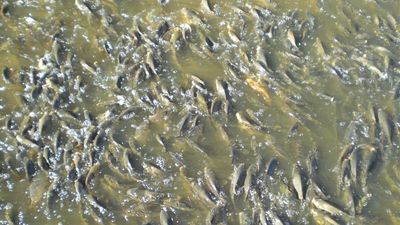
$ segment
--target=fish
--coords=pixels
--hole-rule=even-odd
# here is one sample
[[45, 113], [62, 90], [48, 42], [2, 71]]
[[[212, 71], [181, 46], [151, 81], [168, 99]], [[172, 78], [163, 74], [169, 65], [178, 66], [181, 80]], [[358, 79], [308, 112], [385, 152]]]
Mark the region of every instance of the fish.
[[311, 150], [311, 152], [308, 158], [308, 177], [311, 179], [315, 179], [317, 175], [317, 173], [319, 166], [319, 153], [318, 148], [314, 148], [316, 149]]
[[292, 182], [294, 189], [296, 192], [297, 197], [299, 200], [303, 200], [305, 198], [304, 193], [305, 195], [303, 177], [300, 165], [296, 164], [294, 168], [293, 167], [292, 178]]
[[78, 117], [75, 113], [68, 110], [60, 109], [58, 111], [57, 109], [55, 113], [61, 121], [69, 122], [68, 123], [68, 125], [73, 125], [78, 126], [82, 125], [82, 123]]
[[229, 37], [234, 44], [236, 44], [240, 43], [241, 40], [240, 39], [236, 33], [234, 31], [232, 27], [233, 26], [228, 25], [227, 28], [227, 33]]
[[344, 197], [344, 201], [346, 202], [346, 209], [349, 213], [351, 216], [355, 216], [356, 212], [356, 208], [355, 201], [356, 203], [355, 195], [353, 194], [355, 191], [352, 185], [348, 185], [342, 192]]
[[238, 195], [241, 188], [243, 187], [246, 176], [245, 164], [243, 163], [240, 164], [236, 166], [234, 166], [232, 175], [231, 176], [231, 181], [230, 194], [232, 201], [236, 198], [234, 197]]
[[357, 183], [360, 173], [359, 169], [360, 167], [360, 161], [361, 157], [360, 153], [361, 151], [359, 147], [356, 147], [352, 153], [351, 154], [349, 158], [350, 166], [350, 173], [352, 180], [356, 183]]
[[61, 144], [61, 134], [60, 130], [57, 130], [54, 134], [52, 138], [52, 144], [51, 146], [54, 152], [58, 152], [58, 150]]
[[238, 120], [239, 124], [246, 128], [249, 128], [254, 129], [260, 131], [269, 132], [268, 128], [261, 126], [257, 121], [250, 119], [248, 114], [246, 114], [243, 112], [238, 112], [234, 115], [236, 115], [236, 119]]
[[[182, 8], [181, 11], [186, 20], [185, 20], [189, 26], [191, 25], [203, 27], [207, 27], [207, 25], [204, 21], [198, 14], [195, 10], [190, 9], [186, 8]], [[187, 29], [186, 28], [189, 28], [186, 26], [185, 25], [185, 34], [182, 36], [187, 37], [186, 32], [192, 30], [190, 29], [191, 28]]]
[[53, 181], [53, 183], [51, 183], [46, 193], [46, 211], [49, 211], [47, 212], [52, 213], [55, 206], [56, 198], [58, 197], [59, 193], [59, 180], [55, 180], [57, 181]]
[[278, 165], [278, 161], [277, 159], [273, 157], [273, 159], [272, 157], [268, 163], [265, 168], [266, 168], [266, 175], [270, 176], [274, 176], [273, 175], [276, 170]]
[[29, 186], [29, 196], [31, 201], [31, 205], [35, 205], [40, 203], [43, 197], [43, 196], [47, 189], [49, 184], [47, 177], [44, 173], [42, 173], [33, 178], [31, 183]]
[[263, 67], [268, 67], [267, 61], [265, 55], [261, 46], [257, 46], [256, 51], [256, 62], [260, 63]]
[[262, 225], [268, 225], [266, 214], [264, 208], [261, 206], [259, 207], [258, 208], [259, 224]]
[[224, 102], [222, 99], [218, 98], [213, 98], [211, 102], [209, 111], [210, 115], [214, 114], [222, 110], [223, 110], [223, 106]]
[[325, 200], [318, 198], [313, 198], [311, 201], [312, 205], [316, 207], [318, 209], [327, 212], [332, 215], [337, 216], [342, 216], [347, 214], [342, 210], [335, 206], [331, 203]]
[[166, 6], [170, 1], [171, 0], [158, 0], [159, 4], [163, 5], [161, 6]]
[[30, 159], [26, 158], [25, 157], [23, 164], [24, 162], [24, 167], [26, 178], [29, 181], [31, 181], [35, 174], [37, 170], [36, 164]]
[[157, 28], [157, 33], [158, 37], [163, 38], [164, 35], [169, 31], [170, 27], [169, 23], [167, 21], [163, 21], [160, 25], [158, 29]]
[[378, 75], [379, 79], [381, 79], [383, 80], [388, 78], [388, 73], [382, 71], [378, 68], [371, 62], [367, 59], [363, 57], [357, 57], [352, 60], [354, 60], [359, 63], [373, 73], [373, 74]]
[[78, 172], [77, 167], [74, 167], [70, 169], [68, 173], [68, 179], [71, 181], [75, 181], [77, 180], [79, 176]]
[[7, 2], [5, 2], [1, 5], [0, 10], [2, 18], [3, 17], [10, 17], [11, 13], [10, 15], [11, 8], [9, 3]]
[[317, 54], [322, 57], [326, 56], [326, 52], [323, 42], [319, 39], [321, 38], [316, 38], [314, 43], [313, 46], [314, 49], [316, 53]]
[[292, 30], [290, 29], [288, 29], [287, 34], [287, 38], [292, 46], [297, 48], [298, 47], [296, 43], [296, 39], [294, 34]]
[[131, 188], [127, 190], [126, 193], [130, 199], [134, 200], [136, 202], [142, 202], [144, 198], [145, 200], [149, 202], [159, 201], [161, 197], [160, 198], [160, 194], [156, 191], [149, 190], [145, 188]]
[[39, 144], [35, 143], [36, 142], [27, 138], [22, 135], [16, 135], [16, 141], [22, 145], [26, 146], [27, 147], [35, 150], [39, 150], [40, 148]]
[[51, 168], [50, 167], [47, 160], [44, 158], [43, 153], [44, 152], [39, 152], [39, 154], [37, 156], [37, 164], [42, 171], [47, 171]]
[[58, 65], [62, 65], [63, 64], [62, 60], [63, 54], [63, 47], [60, 39], [56, 37], [54, 39], [53, 37], [52, 48], [52, 53], [55, 60]]
[[200, 5], [204, 12], [208, 13], [209, 14], [214, 14], [214, 12], [209, 1], [210, 0], [201, 0]]
[[188, 145], [189, 146], [193, 149], [200, 153], [201, 153], [205, 156], [208, 157], [208, 155], [206, 151], [200, 146], [196, 143], [190, 139], [188, 138], [183, 139], [185, 140]]
[[240, 81], [245, 75], [248, 71], [247, 72], [248, 69], [231, 61], [232, 60], [227, 60], [225, 64], [224, 65], [224, 72], [232, 79], [236, 81]]
[[271, 105], [272, 101], [271, 97], [268, 91], [260, 82], [255, 80], [255, 79], [249, 77], [247, 78], [246, 79], [246, 83], [254, 90], [261, 95], [261, 96], [264, 100], [267, 105]]
[[340, 225], [340, 223], [335, 220], [329, 215], [328, 215], [322, 211], [314, 208], [311, 208], [310, 211], [313, 218], [317, 223], [318, 224], [338, 225]]
[[171, 225], [175, 224], [173, 222], [172, 216], [171, 218], [168, 213], [166, 211], [162, 210], [160, 212], [160, 224], [163, 225]]
[[191, 182], [191, 185], [193, 193], [203, 202], [207, 204], [212, 206], [216, 205], [216, 203], [213, 199], [211, 195], [203, 186], [203, 185], [196, 182]]
[[209, 168], [208, 167], [204, 167], [204, 175], [207, 187], [209, 188], [214, 195], [221, 198], [222, 196], [223, 198], [223, 193], [221, 188], [218, 182], [214, 172]]
[[342, 164], [346, 160], [344, 159], [349, 159], [356, 146], [357, 145], [355, 145], [351, 143], [352, 144], [350, 144], [346, 146], [345, 147], [339, 159], [339, 163]]
[[246, 175], [244, 183], [244, 195], [245, 199], [247, 199], [250, 191], [252, 189], [256, 182], [257, 168], [255, 164], [251, 164], [248, 168], [246, 172]]
[[125, 89], [124, 88], [124, 83], [126, 83], [127, 77], [125, 74], [120, 74], [122, 75], [119, 75], [116, 81], [116, 87], [121, 90]]
[[12, 116], [7, 116], [5, 120], [5, 124], [4, 124], [7, 129], [7, 130], [11, 131], [15, 131], [18, 130], [18, 125], [14, 118], [10, 117]]
[[275, 211], [270, 210], [268, 213], [268, 214], [271, 219], [273, 225], [283, 225], [287, 223], [284, 223], [280, 217], [279, 217]]
[[191, 116], [191, 112], [187, 112], [182, 118], [178, 124], [177, 124], [178, 126], [179, 136], [184, 136], [184, 135], [187, 131], [189, 128], [190, 121], [192, 114]]
[[104, 215], [108, 210], [106, 209], [104, 205], [101, 205], [98, 199], [93, 195], [89, 193], [85, 193], [85, 195], [84, 196], [86, 201], [93, 207], [99, 210], [100, 213]]
[[166, 152], [167, 150], [167, 145], [168, 145], [167, 141], [164, 137], [159, 134], [156, 134], [155, 137], [157, 142], [161, 145], [163, 150]]
[[379, 126], [381, 127], [383, 134], [383, 135], [390, 146], [392, 146], [393, 140], [392, 142], [394, 128], [391, 120], [389, 117], [388, 113], [386, 112], [382, 109], [378, 109], [378, 113], [377, 111], [378, 116]]
[[85, 222], [87, 224], [91, 224], [95, 223], [100, 224], [104, 224], [104, 222], [102, 218], [99, 216], [100, 212], [98, 212], [92, 207], [85, 202], [82, 202], [82, 205], [81, 203], [79, 209], [80, 207], [81, 214], [80, 212], [83, 222]]
[[46, 112], [42, 116], [38, 121], [38, 135], [41, 136], [42, 136], [44, 130], [46, 130], [48, 126], [51, 119], [51, 114], [50, 114]]
[[359, 125], [357, 121], [351, 121], [347, 127], [345, 131], [345, 133], [343, 138], [346, 144], [347, 143], [353, 143], [353, 144], [357, 142], [358, 137], [357, 132], [358, 125]]
[[90, 126], [86, 131], [83, 143], [84, 147], [84, 148], [88, 148], [95, 143], [95, 140], [99, 133], [99, 129], [95, 126]]
[[359, 146], [360, 152], [360, 156], [361, 160], [359, 167], [359, 175], [360, 183], [363, 189], [367, 189], [367, 179], [368, 177], [374, 170], [380, 162], [382, 157], [381, 154], [382, 154], [378, 147], [370, 144], [364, 144]]
[[189, 212], [194, 210], [192, 209], [194, 209], [192, 205], [189, 201], [184, 201], [186, 200], [181, 199], [181, 197], [177, 197], [179, 198], [170, 198], [164, 199], [163, 203], [163, 207], [168, 207], [182, 211]]
[[98, 72], [97, 74], [97, 69], [93, 66], [89, 65], [86, 61], [82, 60], [80, 60], [80, 64], [84, 70], [92, 74], [92, 75], [97, 76]]
[[215, 53], [216, 52], [219, 45], [219, 44], [214, 41], [211, 37], [205, 36], [204, 37], [205, 49], [212, 53]]
[[346, 186], [349, 180], [350, 181], [352, 179], [351, 172], [351, 167], [350, 160], [346, 158], [341, 165], [340, 169], [339, 186], [342, 187]]
[[46, 162], [49, 166], [51, 168], [53, 168], [55, 163], [55, 154], [53, 150], [50, 146], [45, 146], [43, 149], [43, 157]]
[[87, 15], [91, 15], [92, 13], [92, 11], [86, 2], [87, 1], [81, 0], [75, 0], [75, 5], [80, 12]]
[[12, 75], [12, 69], [8, 67], [4, 67], [3, 71], [2, 72], [3, 78], [6, 84], [7, 83], [12, 83], [11, 77]]
[[243, 212], [239, 212], [239, 224], [242, 225], [249, 225], [253, 224], [250, 217], [244, 212], [242, 211]]
[[156, 164], [151, 162], [144, 162], [143, 165], [143, 169], [151, 176], [156, 177], [160, 177], [165, 174], [165, 170]]
[[317, 183], [314, 179], [310, 179], [308, 182], [307, 187], [308, 185], [305, 195], [305, 200], [310, 203], [313, 198], [317, 198], [328, 199], [328, 195], [324, 189], [320, 186]]
[[230, 138], [227, 132], [226, 133], [226, 128], [222, 125], [219, 123], [215, 121], [214, 122], [213, 120], [212, 125], [216, 132], [216, 134], [218, 134], [227, 145], [230, 145], [231, 143]]
[[139, 179], [139, 178], [143, 169], [139, 163], [139, 155], [135, 154], [132, 150], [128, 149], [125, 149], [123, 155], [123, 164], [125, 168], [132, 177]]
[[205, 49], [201, 47], [203, 46], [199, 46], [192, 43], [188, 43], [190, 49], [192, 53], [196, 54], [197, 56], [203, 58], [201, 59], [206, 59], [211, 55], [209, 49]]
[[217, 225], [226, 224], [225, 211], [225, 206], [223, 205], [216, 205], [211, 209], [206, 218], [205, 224], [208, 225]]
[[19, 224], [18, 217], [18, 216], [14, 208], [14, 205], [12, 203], [8, 203], [5, 205], [5, 209], [4, 214], [6, 220], [9, 225], [14, 225]]
[[207, 113], [209, 111], [208, 109], [208, 105], [209, 105], [207, 100], [207, 96], [206, 96], [198, 91], [196, 91], [195, 94], [195, 103], [198, 109], [202, 111], [203, 112]]
[[112, 54], [114, 50], [114, 48], [112, 44], [109, 40], [104, 40], [103, 43], [103, 47], [105, 51], [108, 55], [112, 56]]
[[232, 88], [233, 90], [231, 83], [226, 80], [218, 79], [215, 80], [215, 85], [217, 93], [217, 96], [228, 101], [231, 101], [232, 99]]
[[32, 90], [30, 96], [32, 100], [36, 101], [42, 93], [43, 92], [43, 88], [42, 85], [35, 85]]
[[85, 182], [85, 186], [89, 188], [90, 182], [94, 177], [99, 170], [100, 170], [101, 164], [98, 162], [97, 162], [93, 164], [88, 171], [86, 175]]
[[365, 157], [366, 165], [362, 167], [364, 167], [366, 171], [365, 174], [371, 173], [375, 168], [376, 170], [377, 165], [381, 159], [382, 157], [382, 153], [379, 147], [372, 145], [367, 145], [366, 148], [367, 149], [366, 152], [367, 156], [363, 156]]

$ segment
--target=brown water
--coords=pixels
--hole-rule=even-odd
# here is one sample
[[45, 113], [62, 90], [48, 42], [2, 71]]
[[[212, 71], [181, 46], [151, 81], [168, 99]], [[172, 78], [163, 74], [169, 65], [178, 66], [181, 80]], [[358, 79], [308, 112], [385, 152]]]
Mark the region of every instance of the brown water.
[[[0, 19], [0, 68], [11, 70], [10, 79], [0, 79], [0, 118], [3, 124], [0, 133], [0, 198], [1, 224], [9, 224], [11, 219], [16, 224], [132, 224], [159, 223], [161, 210], [167, 211], [174, 224], [204, 224], [213, 204], [202, 201], [193, 191], [190, 181], [205, 186], [204, 167], [214, 172], [223, 192], [224, 209], [221, 214], [226, 224], [239, 224], [239, 213], [243, 212], [250, 217], [262, 209], [268, 219], [273, 211], [287, 224], [331, 224], [324, 215], [331, 217], [340, 224], [399, 224], [400, 180], [398, 161], [399, 157], [399, 113], [398, 86], [400, 71], [400, 1], [373, 1], [352, 0], [262, 1], [210, 1], [211, 12], [198, 2], [172, 0], [163, 6], [157, 1], [116, 0], [80, 1], [1, 1], [3, 15]], [[274, 175], [265, 179], [259, 177], [252, 187], [249, 200], [241, 194], [232, 201], [230, 188], [234, 166], [244, 163], [246, 169], [261, 157], [267, 162], [274, 157], [279, 163]], [[318, 165], [315, 176], [307, 175], [302, 179], [306, 190], [315, 183], [326, 193], [314, 199], [326, 199], [346, 215], [335, 215], [313, 205], [311, 195], [301, 201], [292, 182], [294, 166], [298, 163], [306, 175], [310, 172], [310, 155], [316, 152]], [[340, 158], [348, 146], [356, 146], [361, 155], [355, 159], [357, 176], [348, 184], [340, 185], [342, 171]], [[225, 80], [230, 84], [228, 100], [219, 99], [215, 80]], [[209, 112], [214, 98], [231, 105], [229, 112]], [[246, 112], [256, 117], [257, 126], [245, 127], [236, 116]], [[131, 174], [123, 153], [137, 150]], [[51, 118], [40, 135], [38, 122], [46, 112]], [[48, 167], [43, 169], [38, 165], [47, 151], [51, 151]], [[135, 72], [150, 70], [142, 82], [135, 83]], [[191, 129], [180, 131], [180, 123], [189, 114]], [[370, 153], [378, 155], [369, 171], [364, 173]], [[30, 159], [35, 173], [27, 177], [24, 164]], [[229, 71], [228, 62], [238, 68], [236, 79]], [[149, 57], [155, 59], [156, 74], [151, 74]], [[91, 130], [98, 130], [95, 141], [87, 141]], [[21, 142], [21, 136], [37, 144], [38, 148]], [[267, 65], [261, 65], [257, 52], [262, 52]], [[87, 175], [94, 165], [98, 166], [86, 184]], [[58, 130], [61, 140], [56, 147], [53, 141]], [[47, 67], [38, 62], [45, 56], [49, 57]], [[187, 204], [185, 210], [170, 203], [179, 202]], [[165, 33], [158, 28], [165, 22], [169, 23]], [[96, 121], [91, 122], [83, 115], [89, 112]], [[84, 190], [79, 196], [75, 184], [80, 184]], [[157, 140], [157, 134], [165, 140], [165, 148]], [[376, 151], [364, 151], [363, 146], [373, 146]], [[201, 79], [200, 84], [192, 81], [192, 74]], [[54, 42], [60, 43], [60, 51], [54, 51]], [[153, 165], [160, 169], [146, 170], [146, 165]], [[206, 37], [214, 43], [210, 52]], [[111, 164], [110, 154], [114, 155], [117, 161]], [[350, 205], [351, 199], [356, 199], [355, 207]], [[85, 69], [86, 63], [96, 71]], [[162, 88], [168, 90], [162, 98]], [[313, 215], [312, 210], [318, 211], [318, 216]], [[69, 66], [68, 53], [72, 58]], [[54, 100], [61, 102], [55, 107]], [[201, 153], [192, 143], [200, 147]], [[59, 54], [60, 62], [54, 57]]]

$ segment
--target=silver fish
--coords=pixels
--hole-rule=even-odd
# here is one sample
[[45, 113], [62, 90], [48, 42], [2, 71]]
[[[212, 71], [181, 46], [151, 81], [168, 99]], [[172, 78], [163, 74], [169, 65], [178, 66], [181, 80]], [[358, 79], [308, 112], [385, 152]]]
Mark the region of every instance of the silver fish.
[[230, 191], [231, 199], [234, 200], [235, 196], [239, 194], [239, 190], [243, 187], [246, 176], [245, 166], [244, 163], [242, 163], [234, 167], [231, 179], [231, 186]]
[[222, 191], [220, 186], [219, 185], [215, 175], [213, 171], [207, 167], [205, 167], [204, 170], [204, 175], [206, 183], [208, 187], [215, 196], [220, 197], [221, 197], [222, 192], [221, 194], [221, 190]]
[[300, 166], [297, 163], [293, 169], [292, 178], [292, 180], [293, 186], [296, 192], [298, 199], [303, 200], [304, 198], [304, 186], [302, 174]]
[[342, 216], [347, 214], [342, 210], [335, 206], [329, 202], [325, 200], [318, 198], [313, 198], [311, 202], [315, 207], [323, 211], [325, 211], [333, 215], [338, 216]]
[[244, 195], [245, 199], [247, 199], [250, 191], [252, 189], [256, 182], [257, 168], [255, 164], [251, 164], [248, 168], [246, 172], [246, 175], [244, 183]]
[[323, 224], [336, 225], [340, 225], [340, 223], [335, 220], [329, 215], [328, 215], [322, 211], [314, 208], [311, 208], [310, 210], [311, 214], [316, 222], [319, 223]]
[[212, 198], [210, 194], [203, 186], [204, 185], [199, 184], [196, 182], [191, 182], [191, 186], [193, 191], [198, 197], [201, 200], [205, 203], [209, 204], [214, 206], [216, 204]]
[[51, 115], [49, 113], [45, 112], [39, 120], [38, 123], [38, 135], [41, 136], [42, 136], [44, 129], [45, 131], [51, 119]]
[[97, 71], [95, 67], [90, 65], [86, 62], [84, 60], [80, 60], [80, 63], [83, 69], [92, 74], [96, 76], [97, 76], [98, 72], [97, 74]]
[[123, 164], [125, 168], [129, 173], [129, 174], [135, 178], [139, 178], [141, 174], [141, 166], [139, 163], [139, 155], [135, 154], [132, 150], [126, 149], [125, 148], [123, 155]]
[[85, 186], [89, 188], [90, 182], [96, 174], [100, 169], [101, 164], [98, 162], [97, 162], [93, 164], [90, 168], [86, 175], [85, 182]]
[[298, 47], [296, 43], [296, 39], [294, 34], [292, 30], [288, 29], [287, 33], [287, 37], [290, 43], [293, 47]]
[[383, 110], [384, 109], [379, 109], [378, 112], [378, 118], [379, 124], [383, 132], [383, 134], [387, 141], [389, 145], [392, 145], [393, 129], [394, 131], [392, 122], [389, 117], [388, 113]]

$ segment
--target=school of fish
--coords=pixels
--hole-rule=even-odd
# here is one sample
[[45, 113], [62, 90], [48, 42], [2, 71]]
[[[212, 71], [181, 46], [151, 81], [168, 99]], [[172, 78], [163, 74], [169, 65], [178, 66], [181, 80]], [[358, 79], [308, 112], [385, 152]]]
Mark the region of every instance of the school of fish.
[[169, 0], [139, 1], [104, 0], [44, 1], [0, 0], [0, 50], [2, 79], [0, 83], [0, 224], [143, 224], [274, 225], [303, 224], [400, 224], [400, 164], [400, 2], [393, 0], [332, 0], [282, 1], [278, 0], [228, 1], [201, 0], [190, 2]]

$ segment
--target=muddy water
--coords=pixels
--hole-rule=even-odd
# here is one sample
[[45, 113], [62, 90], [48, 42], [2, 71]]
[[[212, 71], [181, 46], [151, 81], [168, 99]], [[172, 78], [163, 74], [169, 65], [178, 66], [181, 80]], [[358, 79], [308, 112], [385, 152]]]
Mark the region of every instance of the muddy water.
[[[399, 153], [399, 102], [400, 48], [400, 1], [323, 0], [291, 1], [161, 1], [47, 1], [2, 1], [0, 24], [0, 117], [1, 121], [0, 140], [0, 219], [3, 224], [282, 224], [400, 224], [398, 208], [400, 194]], [[245, 177], [253, 176], [248, 168], [256, 167], [255, 175], [238, 185], [237, 192], [232, 191], [235, 170], [243, 164]], [[214, 194], [205, 173], [205, 167], [214, 172], [219, 193]], [[301, 189], [296, 183], [296, 168], [300, 168]], [[269, 170], [267, 166], [273, 158], [277, 164], [276, 170]], [[216, 85], [223, 81], [222, 90]], [[248, 217], [248, 223], [239, 218]]]

